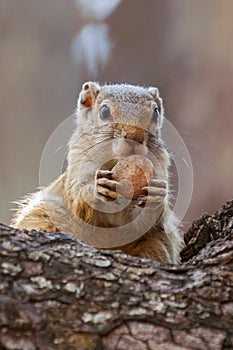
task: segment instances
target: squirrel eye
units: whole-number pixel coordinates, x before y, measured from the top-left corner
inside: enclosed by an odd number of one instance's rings
[[[107,105],[103,105],[100,112],[100,117],[102,120],[106,120],[111,118],[111,114],[110,109]]]
[[[152,118],[152,122],[157,123],[159,116],[159,111],[157,107],[156,107],[153,112]]]

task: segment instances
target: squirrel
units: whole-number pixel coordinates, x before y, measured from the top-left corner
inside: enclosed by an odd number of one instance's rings
[[[164,263],[178,263],[180,259],[179,254],[183,246],[183,239],[180,231],[177,227],[177,220],[171,209],[169,194],[169,169],[171,157],[161,138],[161,131],[164,115],[163,102],[157,87],[143,87],[125,84],[108,84],[100,86],[98,82],[85,82],[78,98],[76,114],[76,126],[69,143],[66,170],[53,183],[37,192],[26,197],[20,202],[16,213],[11,222],[12,227],[23,229],[42,229],[51,233],[62,232],[70,234],[79,238],[78,233],[79,229],[76,218],[95,227],[112,228],[124,225],[131,221],[143,210],[157,215],[157,220],[143,235],[126,244],[108,248],[121,250],[128,255],[144,257]],[[103,164],[108,152],[108,159],[116,160],[120,157],[126,157],[132,154],[139,154],[148,159],[154,156],[153,165],[155,170],[156,178],[151,180],[143,195],[138,200],[130,202],[128,206],[116,212],[109,213],[100,210],[92,204],[110,203],[117,198],[117,181],[113,180],[111,168],[108,161],[101,169],[96,169],[93,160],[88,156],[83,165],[83,160],[88,153]]]

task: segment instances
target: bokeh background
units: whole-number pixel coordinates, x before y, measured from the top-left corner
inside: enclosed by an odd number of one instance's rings
[[[142,85],[155,85],[159,87],[165,104],[166,116],[178,130],[183,138],[191,155],[194,169],[194,188],[192,200],[185,219],[185,226],[204,211],[211,213],[232,196],[233,184],[233,33],[233,2],[229,0],[92,0],[0,0],[0,199],[0,221],[8,223],[12,214],[9,209],[15,207],[11,202],[32,191],[39,185],[39,166],[42,152],[47,140],[56,127],[74,111],[78,93],[83,82],[87,80],[97,80],[101,82],[125,82]]]

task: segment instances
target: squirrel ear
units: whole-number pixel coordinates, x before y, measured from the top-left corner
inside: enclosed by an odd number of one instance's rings
[[[158,106],[159,111],[162,115],[163,111],[163,102],[161,97],[160,96],[159,91],[157,87],[150,87],[149,86],[148,91],[153,97]]]
[[[79,95],[78,104],[79,105],[84,106],[82,107],[90,108],[92,107],[99,92],[100,87],[97,83],[93,82],[87,82],[82,85],[82,89]]]
[[[149,87],[148,90],[148,92],[152,95],[154,99],[157,104],[160,116],[160,120],[159,127],[161,127],[163,122],[164,115],[164,111],[163,102],[162,98],[160,97],[159,90],[157,87]]]

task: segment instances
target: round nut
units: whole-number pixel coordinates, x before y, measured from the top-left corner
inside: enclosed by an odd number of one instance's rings
[[[113,179],[121,183],[121,185],[118,190],[118,192],[127,198],[131,199],[137,199],[141,194],[142,188],[148,186],[148,182],[154,175],[154,168],[152,162],[148,159],[140,155],[133,155],[123,158],[119,158],[117,163],[112,169],[113,175]]]

